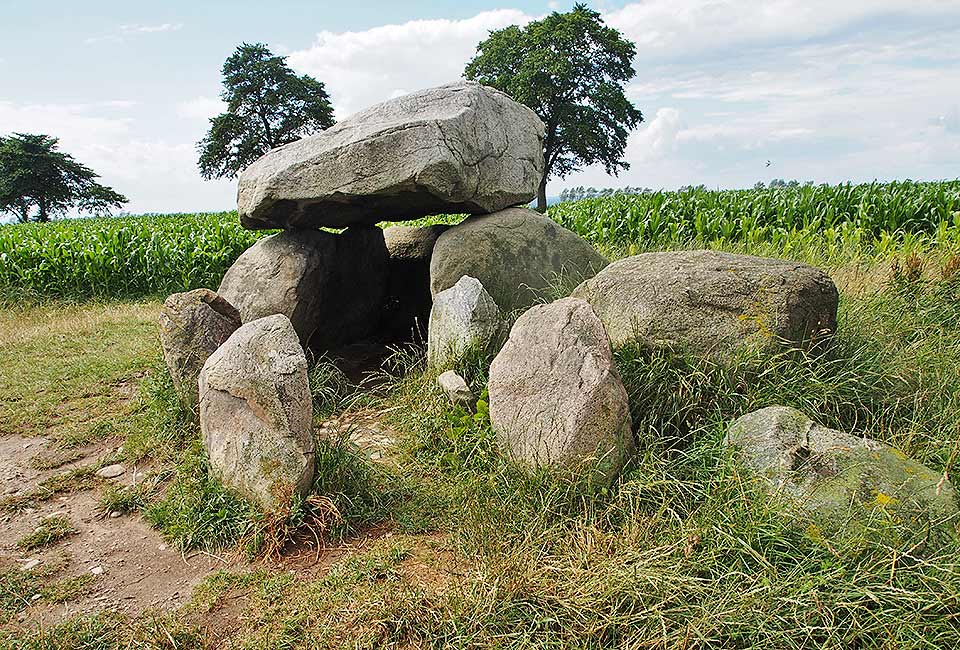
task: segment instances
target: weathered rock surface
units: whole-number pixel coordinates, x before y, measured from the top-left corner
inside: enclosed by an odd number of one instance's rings
[[[838,292],[829,276],[817,268],[796,262],[703,250],[647,253],[618,260],[575,289],[572,295],[589,301],[603,322],[615,348],[633,340],[651,348],[674,348],[723,359],[739,351],[750,349],[773,350],[783,345],[808,347],[833,333],[836,327]]]
[[[514,324],[507,342],[493,362],[489,376],[489,406],[490,418],[500,446],[515,458],[535,467],[548,465],[575,469],[585,463],[593,464],[601,478],[611,479],[635,450],[627,394],[615,365],[607,336],[599,319],[586,301],[566,297],[551,304],[535,306],[523,314]]]
[[[919,532],[925,531],[927,527],[948,534],[960,520],[960,504],[955,489],[937,473],[883,443],[827,428],[816,423],[794,408],[772,406],[744,415],[730,425],[725,442],[736,449],[741,460],[764,479],[771,493],[783,496],[812,515],[816,523],[824,532],[835,533],[861,522],[875,514],[894,518]]]
[[[507,313],[522,310],[555,295],[565,295],[582,281],[593,276],[609,262],[580,237],[539,213],[523,208],[511,208],[494,214],[470,217],[440,235],[434,248],[431,264],[431,290],[434,295],[452,286],[465,274],[479,279],[503,311]]]
[[[274,315],[255,320],[242,326],[207,360],[200,374],[200,426],[212,470],[227,485],[267,509],[275,508],[287,489],[305,496],[309,492],[313,476],[315,447],[312,432],[312,401],[308,383],[306,358],[295,331],[287,316]]]
[[[437,294],[434,298],[429,320],[428,345],[428,365],[433,368],[439,368],[452,359],[456,359],[471,348],[483,352],[495,352],[495,346],[499,345],[506,333],[506,326],[495,301],[476,278],[464,274],[455,285]]]
[[[159,319],[160,341],[165,362],[183,406],[188,410],[194,410],[198,400],[198,380],[201,368],[207,359],[241,324],[240,314],[231,304],[209,289],[197,289],[188,292],[173,294],[165,300]]]
[[[289,318],[303,343],[321,349],[362,339],[377,329],[386,283],[388,256],[382,230],[375,227],[349,228],[340,234],[307,230],[285,231],[260,240],[244,252],[225,274],[219,290],[220,295],[235,305],[245,323],[274,314],[283,314]]]
[[[126,470],[122,464],[111,464],[99,469],[95,472],[96,476],[103,478],[110,479],[116,478],[124,474]]]
[[[469,409],[473,408],[476,399],[466,382],[459,374],[452,370],[448,370],[437,377],[437,383],[453,404],[462,406]]]
[[[411,340],[421,342],[425,339],[432,302],[429,274],[430,261],[436,240],[449,226],[439,224],[425,227],[395,226],[384,229],[384,237],[389,257],[387,278],[388,285],[384,302],[379,333],[382,339],[393,342]]]
[[[542,176],[544,125],[533,112],[500,92],[473,82],[458,82],[404,96],[371,107],[341,121],[328,130],[272,150],[245,170],[239,177],[238,206],[241,223],[247,228],[336,227],[415,218],[430,214],[487,213],[532,200]]]

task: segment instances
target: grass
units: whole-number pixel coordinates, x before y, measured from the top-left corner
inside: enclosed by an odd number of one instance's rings
[[[36,488],[30,491],[0,499],[0,512],[5,511],[17,512],[26,508],[39,501],[47,501],[57,496],[93,489],[102,483],[102,479],[96,476],[94,466],[82,466],[49,477],[39,482]]]
[[[5,361],[0,366],[0,430],[25,436],[49,436],[61,448],[75,448],[112,436],[121,437],[127,432],[125,419],[136,407],[136,381],[158,363],[159,353],[156,343],[156,320],[160,310],[157,303],[90,303],[81,305],[47,305],[0,310],[0,353]]]
[[[3,626],[15,617],[17,613],[36,603],[58,604],[73,600],[87,593],[94,577],[88,574],[58,579],[57,578],[68,566],[69,560],[65,555],[28,571],[12,568],[0,571],[0,641],[11,644],[17,639],[2,631]],[[0,644],[0,647],[8,648],[13,646]]]
[[[18,302],[35,298],[86,299],[110,299],[158,296],[205,286],[216,287],[229,265],[248,247],[266,233],[243,230],[234,213],[149,215],[135,217],[63,220],[45,224],[0,225],[0,298]]]
[[[58,516],[45,518],[33,532],[20,538],[17,542],[17,548],[24,551],[30,551],[49,546],[78,533],[76,528],[67,518]]]
[[[548,211],[551,217],[603,249],[641,250],[689,245],[711,247],[744,244],[756,247],[766,243],[782,253],[819,246],[824,257],[836,259],[838,248],[886,255],[922,240],[960,242],[960,181],[907,182],[851,184],[718,191],[695,188],[672,192],[655,192],[590,199],[556,205]],[[45,224],[0,225],[0,303],[17,304],[25,301],[153,298],[201,287],[216,289],[225,271],[245,249],[269,232],[245,231],[239,224],[235,211],[209,214],[148,215],[118,218],[63,220]],[[464,215],[438,215],[416,221],[418,225],[459,222]]]
[[[392,464],[373,464],[357,453],[345,435],[319,441],[313,497],[268,515],[249,506],[211,478],[195,422],[179,410],[168,381],[157,369],[152,331],[124,352],[98,347],[140,317],[134,307],[87,339],[87,364],[102,363],[94,356],[117,353],[117,367],[147,374],[136,397],[122,410],[103,409],[93,419],[124,439],[123,456],[157,460],[165,490],[140,494],[108,490],[101,503],[144,510],[148,520],[182,549],[242,549],[252,557],[276,556],[293,547],[330,545],[330,568],[295,573],[269,562],[209,576],[185,609],[165,616],[77,618],[44,633],[0,633],[2,647],[200,647],[204,642],[224,647],[663,648],[932,648],[960,646],[960,543],[913,548],[912,532],[881,521],[836,539],[813,535],[730,456],[722,441],[728,421],[750,410],[775,403],[797,407],[823,424],[880,439],[937,471],[954,476],[960,457],[960,261],[951,231],[934,227],[916,235],[876,236],[834,225],[847,234],[801,230],[785,240],[723,239],[710,244],[728,250],[783,256],[828,266],[841,291],[840,325],[831,349],[821,356],[740,357],[733,366],[627,348],[616,351],[617,364],[629,391],[639,455],[608,489],[589,489],[548,471],[523,472],[500,454],[484,407],[472,414],[452,409],[415,353],[398,353],[376,394],[356,399],[336,371],[321,365],[311,375],[318,420],[353,407],[378,411],[400,437]],[[488,359],[476,354],[456,367],[483,401]],[[693,239],[608,244],[617,256],[651,246],[688,247]],[[5,361],[27,372],[50,348],[36,345]],[[84,307],[66,306],[31,312],[53,324]],[[30,334],[14,346],[48,334],[24,316],[16,329]],[[37,432],[21,402],[8,417]],[[46,388],[69,400],[78,384]],[[95,381],[90,393],[110,395],[112,383]]]
[[[140,485],[118,487],[114,485],[109,485],[102,491],[98,504],[98,510],[103,517],[115,513],[128,514],[145,510],[150,496],[147,490]]]

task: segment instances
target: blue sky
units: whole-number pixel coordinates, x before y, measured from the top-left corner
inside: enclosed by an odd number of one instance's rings
[[[647,118],[630,140],[626,156],[632,168],[614,180],[595,167],[551,183],[550,194],[572,185],[634,185],[661,188],[703,183],[712,187],[742,187],[776,178],[822,181],[957,178],[960,172],[960,3],[955,0],[775,0],[646,0],[642,2],[593,2],[608,22],[638,44],[637,73],[627,92]],[[259,41],[288,56],[292,67],[326,82],[339,117],[392,96],[457,79],[477,44],[489,30],[534,19],[554,9],[568,10],[570,2],[319,2],[249,1],[85,2],[0,0],[0,23],[6,26],[0,45],[0,132],[44,132],[60,137],[64,148],[103,175],[104,182],[130,197],[130,212],[230,209],[235,205],[235,182],[203,182],[196,170],[195,143],[218,110],[221,63],[241,41]]]

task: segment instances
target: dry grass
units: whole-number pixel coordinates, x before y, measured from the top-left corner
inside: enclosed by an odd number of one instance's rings
[[[156,321],[159,303],[132,303],[128,304],[42,306],[3,310],[0,314],[0,355],[5,360],[0,366],[0,430],[27,436],[49,436],[64,447],[76,447],[113,435],[125,435],[123,416],[129,415],[135,407],[136,382],[157,361]]]

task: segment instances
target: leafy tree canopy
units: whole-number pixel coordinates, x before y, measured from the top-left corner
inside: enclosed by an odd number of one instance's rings
[[[120,208],[129,199],[96,181],[99,177],[93,170],[78,162],[70,155],[58,149],[58,139],[47,135],[17,134],[8,137],[0,137],[0,213],[12,213],[20,222],[37,221],[45,222],[71,208],[77,208],[79,212],[109,215],[111,208]]]
[[[227,59],[222,68],[224,88],[220,96],[227,105],[227,111],[210,120],[210,130],[198,144],[200,173],[206,179],[232,177],[271,149],[283,145],[332,126],[334,122],[332,105],[323,83],[307,75],[297,76],[288,66],[284,57],[273,55],[265,45],[244,43]]]
[[[614,29],[606,26],[597,12],[580,3],[567,13],[553,13],[524,27],[513,26],[492,32],[477,48],[478,54],[467,64],[465,77],[499,89],[536,112],[546,125],[544,148],[545,171],[538,193],[538,210],[546,209],[546,183],[551,176],[563,177],[585,165],[602,163],[608,173],[616,175],[630,166],[622,159],[630,131],[642,122],[642,115],[625,96],[623,85],[634,76],[635,45]]]

